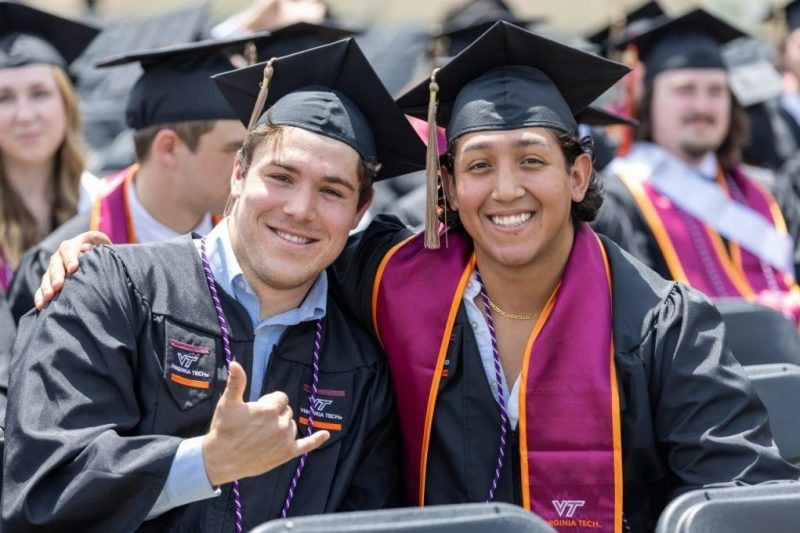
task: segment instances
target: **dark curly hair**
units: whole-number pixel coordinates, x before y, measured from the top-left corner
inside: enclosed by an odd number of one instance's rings
[[[571,209],[571,218],[574,224],[581,222],[590,222],[595,219],[603,201],[604,193],[601,179],[593,167],[585,195],[581,202],[572,202]],[[587,136],[582,138],[551,128],[544,128],[551,133],[556,140],[564,156],[566,170],[569,172],[579,156],[585,153],[590,155],[594,164],[595,157],[593,137]],[[449,226],[460,225],[457,211],[452,210],[444,201],[444,194],[440,190],[439,199],[439,218]],[[439,164],[451,174],[454,175],[454,166],[455,142],[450,142],[446,153],[441,156]]]

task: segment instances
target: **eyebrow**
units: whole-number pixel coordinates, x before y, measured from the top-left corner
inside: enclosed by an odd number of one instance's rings
[[[548,149],[550,149],[549,144],[542,140],[537,138],[523,138],[513,142],[513,147],[517,148],[521,147],[538,146]],[[473,151],[477,151],[491,148],[492,143],[486,142],[478,142],[480,143],[468,144],[462,151],[462,155]]]
[[[334,184],[343,186],[356,193],[356,187],[349,181],[343,178],[336,176],[324,176],[323,181],[330,184]],[[283,163],[276,161],[271,161],[270,165],[276,166],[298,175],[300,172],[298,168],[289,164]]]

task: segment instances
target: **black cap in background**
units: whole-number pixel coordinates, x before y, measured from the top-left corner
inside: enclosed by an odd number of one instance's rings
[[[612,47],[614,43],[622,40],[629,39],[649,29],[650,22],[660,17],[664,17],[666,14],[659,4],[654,0],[650,0],[632,11],[628,12],[618,21],[614,21],[609,25],[589,36],[587,39],[601,48],[604,54]]]
[[[637,47],[639,58],[645,65],[645,80],[650,81],[658,74],[668,70],[690,68],[726,68],[721,49],[722,45],[747,34],[717,17],[702,9],[696,9],[682,16],[672,19],[667,19],[645,32],[631,38],[620,44],[632,44]]]
[[[300,22],[272,30],[270,39],[258,48],[258,61],[265,61],[275,57],[279,57],[287,55],[334,42],[358,33],[354,29],[336,25],[331,23],[319,24],[304,22]]]
[[[438,71],[436,78],[439,87],[437,123],[445,125],[449,143],[461,135],[472,131],[513,129],[538,126],[549,127],[574,134],[577,126],[575,117],[631,69],[625,66],[545,38],[505,22],[498,22],[475,42]],[[400,98],[397,103],[405,113],[424,119],[427,115],[429,100],[429,83],[427,79]]]
[[[98,28],[51,14],[25,5],[12,2],[0,1],[0,68],[16,67],[36,63],[57,65],[65,69],[82,53],[100,31]]]
[[[375,181],[424,169],[425,147],[386,89],[354,40],[349,38],[338,42],[276,59],[271,65],[273,70],[269,82],[267,95],[261,108],[254,111],[258,101],[266,63],[256,65],[214,76],[214,80],[242,122],[248,126],[252,115],[259,117],[254,127],[267,123],[297,127],[338,140],[352,147],[366,160],[382,165]]]
[[[546,20],[542,17],[526,18],[518,17],[503,0],[469,0],[461,5],[453,8],[455,15],[438,25],[431,31],[433,39],[437,39],[444,57],[452,57],[461,52],[494,24],[499,21],[504,21],[526,29],[530,29],[535,26],[541,24]]]
[[[111,67],[133,63],[140,63],[144,71],[131,91],[126,111],[127,124],[134,130],[165,123],[199,120],[237,119],[236,115],[219,92],[211,79],[212,75],[230,70],[233,66],[228,55],[232,53],[244,53],[246,45],[251,42],[257,47],[268,40],[270,33],[265,32],[238,38],[222,40],[210,40],[125,53],[100,61],[97,67]]]

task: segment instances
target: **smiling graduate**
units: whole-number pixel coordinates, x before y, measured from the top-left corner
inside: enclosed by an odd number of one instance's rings
[[[98,247],[82,259],[80,271],[68,280],[58,298],[43,311],[22,318],[12,371],[2,507],[5,531],[75,529],[90,531],[243,531],[277,517],[385,507],[400,503],[399,440],[387,363],[371,337],[353,320],[329,286],[326,271],[369,206],[372,181],[423,168],[424,147],[352,39],[220,76],[223,92],[245,124],[254,117],[231,177],[232,200],[228,216],[205,237],[184,237],[170,242]],[[259,98],[259,85],[266,67],[272,79],[268,98]]]

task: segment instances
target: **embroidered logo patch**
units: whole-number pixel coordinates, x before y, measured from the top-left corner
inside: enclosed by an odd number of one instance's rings
[[[324,429],[332,431],[342,431],[344,418],[342,413],[344,412],[346,394],[345,390],[327,389],[318,389],[314,404],[314,416],[313,427],[316,429]],[[308,406],[308,398],[304,402],[301,400],[299,423],[307,427],[310,413]],[[309,396],[313,389],[308,385],[304,385],[303,389]]]
[[[556,511],[560,517],[564,517],[571,518],[573,517],[577,509],[585,504],[585,500],[553,500],[552,503]]]
[[[170,380],[181,385],[192,388],[201,389],[208,389],[210,385],[211,375],[208,370],[201,368],[198,364],[202,357],[207,355],[211,352],[208,348],[191,344],[175,339],[169,339],[169,346],[173,356],[169,358]]]

